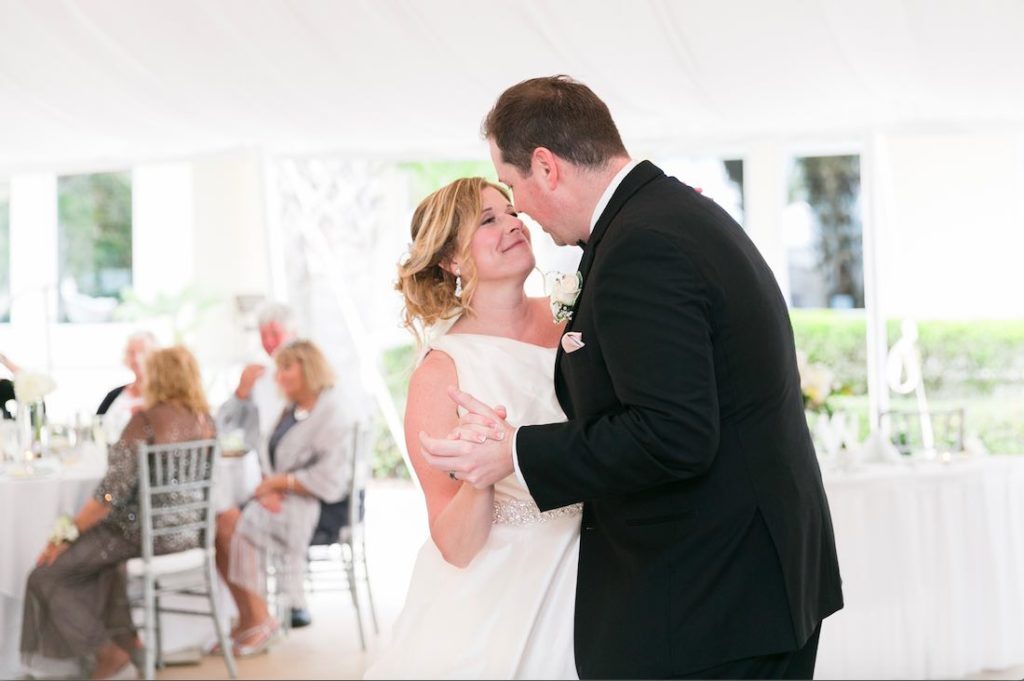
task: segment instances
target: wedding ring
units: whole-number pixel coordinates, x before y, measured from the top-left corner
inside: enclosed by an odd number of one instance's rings
[[[452,481],[458,481],[457,477],[456,476],[455,471],[450,471],[449,470],[448,475]]]

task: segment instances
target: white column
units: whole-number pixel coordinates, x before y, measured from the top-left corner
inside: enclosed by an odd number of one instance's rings
[[[789,288],[782,217],[786,202],[786,159],[782,149],[777,143],[770,141],[761,141],[750,146],[744,160],[745,218],[745,229],[771,268],[785,297],[789,300]]]
[[[224,399],[237,382],[241,365],[249,361],[266,361],[255,330],[245,328],[245,320],[236,303],[239,295],[264,296],[268,291],[265,214],[261,155],[248,151],[235,151],[201,159],[192,164],[194,220],[192,249],[193,285],[202,296],[216,298],[217,304],[205,312],[202,323],[187,340],[198,352],[203,365],[208,397],[216,404]]]
[[[193,241],[194,223],[193,184],[191,165],[186,162],[136,166],[132,172],[133,231],[132,255],[133,261],[133,289],[145,302],[161,294],[176,295],[192,281],[194,269]]]
[[[56,292],[58,272],[58,245],[57,177],[53,174],[40,173],[13,176],[10,183],[11,320],[13,347],[4,350],[13,360],[22,365],[52,372],[51,324],[56,320],[57,305]]]
[[[262,190],[266,247],[266,263],[268,284],[267,290],[270,300],[285,301],[290,299],[289,295],[285,257],[286,248],[284,232],[281,219],[281,207],[279,181],[276,165],[271,157],[264,155],[261,160],[262,172]]]
[[[886,252],[881,243],[885,228],[885,194],[889,186],[888,159],[885,141],[881,134],[873,133],[868,139],[861,156],[862,243],[866,327],[868,391],[869,395],[869,415],[871,431],[875,433],[879,424],[879,415],[889,409],[889,391],[886,378],[886,364],[888,353],[885,306],[881,295],[880,272],[885,271],[881,259]]]

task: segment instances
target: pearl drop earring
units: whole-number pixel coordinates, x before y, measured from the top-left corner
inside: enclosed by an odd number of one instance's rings
[[[456,279],[456,285],[455,289],[454,294],[456,298],[461,298],[463,290],[462,287],[462,282],[461,277],[460,270],[457,266],[455,269]]]

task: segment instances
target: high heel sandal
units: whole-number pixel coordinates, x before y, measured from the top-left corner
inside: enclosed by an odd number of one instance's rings
[[[236,658],[242,658],[254,656],[265,652],[279,639],[282,633],[281,624],[269,616],[264,622],[257,626],[240,633],[239,637],[233,641],[233,653]],[[247,637],[251,634],[255,634],[255,638],[250,642],[243,644],[238,641]]]
[[[228,638],[232,643],[232,651],[238,644],[238,640],[246,638],[258,632],[265,624],[265,622],[255,626],[229,634]],[[205,655],[218,656],[222,655],[220,641],[215,641],[205,648]]]

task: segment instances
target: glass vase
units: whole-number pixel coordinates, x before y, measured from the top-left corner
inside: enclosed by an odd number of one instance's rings
[[[44,409],[42,400],[29,403],[19,403],[18,407],[17,418],[19,432],[20,448],[24,459],[29,460],[43,456],[46,452],[47,446],[47,434]]]

